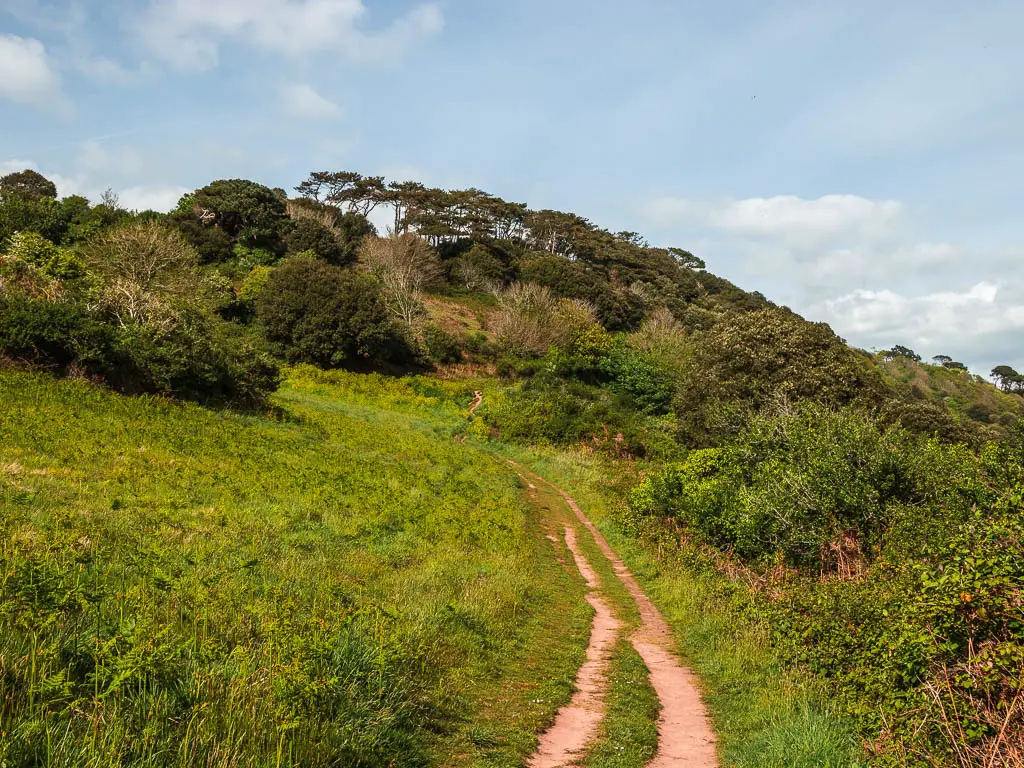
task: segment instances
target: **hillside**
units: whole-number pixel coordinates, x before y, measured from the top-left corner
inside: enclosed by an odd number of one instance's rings
[[[574,213],[532,209],[474,188],[448,191],[349,172],[315,172],[290,193],[243,179],[218,180],[187,194],[169,215],[56,196],[54,184],[30,171],[0,178],[0,457],[4,537],[0,607],[9,631],[0,643],[0,754],[9,765],[556,765],[570,758],[588,768],[632,767],[690,758],[730,766],[1024,766],[1024,444],[1018,374],[1006,368],[1002,392],[949,359],[930,367],[902,346],[876,356],[850,347],[830,329],[713,275],[699,257],[682,248],[653,246],[635,232],[610,232]],[[689,743],[664,723],[684,723],[660,676],[669,667],[691,684]],[[550,743],[583,694],[596,697],[598,717]],[[367,216],[393,213],[393,230],[378,234]]]
[[[967,419],[981,424],[1004,428],[1012,427],[1024,412],[1024,399],[1020,394],[1001,391],[981,377],[962,370],[952,369],[939,365],[931,365],[906,358],[878,359],[878,365],[884,376],[895,388],[906,392],[906,396],[917,399],[930,400],[940,403],[961,419]]]

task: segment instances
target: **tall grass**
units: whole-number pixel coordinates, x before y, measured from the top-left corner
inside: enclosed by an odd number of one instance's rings
[[[261,766],[299,765],[412,766],[428,763],[438,744],[471,721],[482,684],[499,684],[534,621],[579,597],[579,584],[558,567],[538,572],[535,521],[508,469],[450,439],[461,417],[455,391],[347,375],[323,375],[296,369],[278,398],[279,420],[214,412],[152,398],[125,398],[79,383],[20,373],[0,372],[0,761],[6,765]],[[566,649],[581,639],[563,635],[555,642]],[[559,702],[550,702],[534,719],[547,717]]]

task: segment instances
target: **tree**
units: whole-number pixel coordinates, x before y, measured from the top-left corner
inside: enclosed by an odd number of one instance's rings
[[[434,249],[419,236],[411,233],[405,233],[384,238],[367,237],[360,248],[359,258],[362,265],[379,278],[386,289],[385,301],[390,311],[410,327],[423,312],[421,293],[426,286],[440,277],[443,271],[441,263]]]
[[[376,282],[370,277],[339,268],[313,258],[297,256],[288,259],[271,273],[257,300],[257,314],[267,339],[279,353],[291,362],[308,362],[323,366],[338,366],[364,358],[386,358],[393,347],[393,334],[388,314]]]
[[[952,358],[946,355],[939,354],[932,357],[932,360],[938,365],[944,365],[949,362],[952,362]]]
[[[295,254],[308,251],[312,252],[329,263],[338,266],[343,266],[349,262],[346,252],[333,231],[328,227],[309,219],[301,219],[296,221],[284,239],[289,253]]]
[[[504,265],[485,247],[477,242],[467,251],[447,262],[450,276],[453,282],[460,283],[470,290],[482,290],[494,292],[504,283]]]
[[[165,329],[177,324],[178,310],[188,308],[197,310],[208,308],[214,301],[216,286],[199,273],[199,255],[183,238],[179,232],[152,220],[124,225],[107,233],[85,253],[91,266],[103,279],[101,303],[119,325],[144,324]]]
[[[1024,377],[1013,368],[1007,365],[999,365],[992,369],[991,374],[996,383],[1004,392],[1019,391],[1024,387]]]
[[[36,202],[44,198],[55,199],[58,193],[54,183],[34,170],[28,169],[19,172],[13,173],[0,177],[0,200],[6,201],[12,198],[17,198],[31,202]]]
[[[811,323],[785,308],[770,308],[764,310],[726,316],[707,331],[694,338],[693,353],[674,405],[686,437],[705,443],[716,431],[715,421],[729,414],[755,411],[775,400],[799,401],[811,399],[837,406],[857,400],[880,401],[884,390],[880,379],[872,374],[849,347],[824,323]]]
[[[266,186],[244,179],[216,180],[195,192],[193,211],[205,225],[214,224],[235,240],[248,247],[262,247],[280,253],[284,251],[281,241],[281,231],[286,219],[285,212],[286,202],[272,190]]]
[[[666,249],[675,261],[682,266],[692,269],[698,269],[702,270],[706,268],[706,262],[683,248],[670,247]]]
[[[921,357],[915,351],[905,346],[899,345],[894,345],[893,349],[881,351],[882,356],[884,360],[907,359],[916,362],[921,362]]]
[[[951,360],[947,360],[942,363],[943,367],[948,369],[962,371],[968,371],[968,367],[961,362]]]

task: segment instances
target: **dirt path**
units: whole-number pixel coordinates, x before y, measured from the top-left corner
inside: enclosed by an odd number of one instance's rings
[[[591,591],[586,598],[595,611],[585,662],[579,669],[575,682],[575,692],[570,702],[560,709],[551,727],[542,734],[536,751],[528,763],[530,768],[559,768],[576,765],[576,760],[596,735],[605,711],[605,700],[608,688],[607,671],[611,652],[616,643],[621,625],[607,604],[596,592],[600,585],[597,575],[580,550],[576,540],[574,528],[567,526],[565,530],[565,542],[573,557],[577,567]]]
[[[469,409],[469,416],[472,417],[483,402],[483,393],[478,390],[474,392],[474,398]]]
[[[588,530],[636,604],[640,615],[641,624],[629,639],[649,670],[651,683],[657,694],[662,707],[658,725],[658,752],[647,768],[673,768],[677,766],[693,766],[701,768],[718,768],[714,734],[701,699],[695,676],[680,662],[673,649],[673,642],[669,626],[628,569],[575,501],[558,487],[531,473],[537,481],[544,482],[560,494],[582,526]],[[596,720],[587,717],[581,725],[573,725],[578,714],[562,716],[568,710],[573,710],[582,691],[581,687],[570,703],[560,712],[553,726],[542,736],[540,747],[529,764],[533,768],[551,768],[574,765],[570,762],[546,761],[553,752],[546,751],[549,738],[556,738],[578,750],[592,738],[603,715],[602,709],[596,713]],[[597,590],[596,575],[575,548],[575,537],[569,545],[570,528],[566,528],[567,541],[580,570],[592,590]],[[597,674],[603,679],[604,664],[588,669],[588,674]],[[597,684],[602,692],[607,680],[588,678],[588,684]],[[597,616],[591,642],[592,648],[597,630]],[[591,658],[588,647],[588,661],[580,671],[581,677]],[[584,571],[584,563],[590,574]]]

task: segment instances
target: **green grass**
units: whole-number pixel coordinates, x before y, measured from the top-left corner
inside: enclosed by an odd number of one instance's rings
[[[765,628],[742,613],[734,596],[741,595],[743,588],[683,552],[630,538],[615,524],[615,503],[634,480],[623,465],[612,466],[594,454],[548,449],[531,450],[503,445],[501,449],[559,485],[578,501],[626,563],[673,628],[680,654],[701,680],[704,695],[719,741],[719,753],[724,765],[740,768],[836,768],[860,765],[857,742],[849,723],[828,707],[826,693],[800,671],[781,665],[773,655]],[[644,708],[637,702],[634,713]]]
[[[653,757],[657,749],[658,737],[656,723],[660,708],[659,700],[649,681],[649,673],[641,658],[627,640],[623,639],[619,644],[612,659],[609,680],[608,710],[599,737],[589,750],[583,763],[584,768],[643,768]]]
[[[532,748],[534,734],[567,697],[588,621],[579,578],[557,565],[538,533],[541,521],[507,467],[453,440],[469,398],[456,386],[294,370],[278,398],[279,420],[214,412],[152,398],[125,398],[82,384],[22,373],[0,372],[0,747],[5,765],[102,766],[426,765],[460,754],[483,765],[512,765]]]

